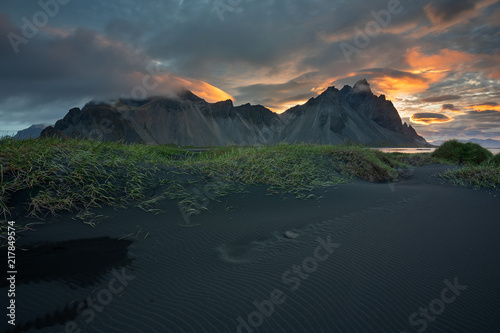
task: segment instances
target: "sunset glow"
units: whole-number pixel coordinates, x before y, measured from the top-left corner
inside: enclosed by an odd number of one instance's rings
[[[467,107],[476,111],[482,112],[483,111],[499,111],[500,113],[500,105],[496,103],[484,103],[486,104],[475,105]]]
[[[441,114],[425,113],[415,113],[417,114],[413,114],[410,118],[411,122],[418,124],[425,125],[429,125],[437,123],[444,123],[449,122],[454,120],[453,118],[445,116]]]
[[[230,100],[234,100],[234,97],[233,97],[224,91],[216,87],[209,84],[209,83],[198,80],[191,79],[189,80],[184,79],[180,82],[182,82],[184,87],[192,92],[196,95],[202,98],[211,103],[214,103],[220,101]]]

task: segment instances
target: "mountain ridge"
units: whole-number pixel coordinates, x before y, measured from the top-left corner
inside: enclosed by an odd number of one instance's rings
[[[108,103],[89,102],[82,109],[72,108],[65,117],[43,131],[42,136],[63,136],[87,138],[96,138],[109,141],[123,141],[127,143],[168,144],[200,146],[251,145],[285,143],[303,143],[326,144],[358,143],[373,146],[424,146],[428,145],[424,138],[418,135],[411,125],[403,123],[392,102],[387,100],[384,95],[377,96],[373,94],[367,81],[362,79],[352,87],[346,85],[340,90],[332,86],[319,95],[310,99],[305,104],[292,107],[280,115],[261,105],[244,104],[239,106],[234,106],[231,100],[209,103],[187,90],[179,94],[177,98],[168,98],[156,96],[143,100],[121,99]]]
[[[49,124],[41,123],[39,124],[33,124],[29,127],[18,131],[17,132],[13,137],[17,140],[22,140],[39,137],[42,131],[49,126],[52,126]]]

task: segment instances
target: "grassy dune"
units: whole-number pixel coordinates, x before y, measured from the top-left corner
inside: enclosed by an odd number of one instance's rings
[[[456,184],[466,186],[477,188],[483,188],[495,190],[500,190],[500,154],[494,155],[491,152],[477,144],[471,143],[462,143],[455,140],[451,140],[446,142],[437,149],[431,156],[442,163],[455,164],[463,165],[463,167],[455,170],[449,171],[440,176],[445,180],[450,181]]]
[[[0,216],[7,217],[10,211],[9,205],[12,198],[20,193],[28,199],[27,213],[31,216],[41,216],[48,213],[54,214],[61,211],[69,211],[79,206],[86,208],[103,204],[113,204],[117,205],[126,200],[141,200],[144,196],[144,190],[148,187],[151,173],[155,171],[156,165],[169,163],[176,152],[179,155],[182,151],[163,146],[155,147],[96,142],[92,141],[70,140],[65,141],[54,139],[17,141],[12,138],[0,142]]]
[[[270,193],[292,193],[300,198],[315,197],[313,191],[325,186],[361,179],[372,182],[395,181],[407,172],[410,167],[439,162],[451,164],[461,163],[466,167],[441,175],[445,179],[459,184],[479,187],[500,188],[500,158],[477,146],[455,142],[446,143],[433,154],[417,154],[385,153],[355,145],[338,146],[301,144],[249,147],[216,147],[201,152],[169,146],[130,145],[86,140],[61,140],[52,138],[25,140],[3,139],[0,143],[0,219],[5,220],[18,216],[43,217],[67,211],[76,213],[74,217],[94,226],[99,220],[89,211],[90,207],[135,205],[151,213],[161,213],[160,204],[163,200],[175,199],[185,207],[196,207],[196,188],[206,189],[216,198],[234,192],[244,191],[247,185],[265,185]]]
[[[396,180],[402,170],[408,167],[411,162],[403,156],[382,153],[374,150],[357,146],[285,145],[254,147],[220,147],[201,152],[193,152],[169,146],[128,145],[115,143],[80,140],[39,139],[18,141],[10,138],[0,141],[0,217],[7,219],[19,208],[19,201],[26,202],[21,211],[15,213],[37,217],[77,210],[84,216],[88,208],[109,205],[120,206],[133,203],[150,210],[154,202],[163,199],[174,199],[185,200],[189,195],[187,188],[194,184],[216,184],[212,190],[219,196],[234,191],[242,191],[242,186],[254,184],[266,185],[271,193],[293,192],[299,197],[308,197],[309,192],[322,186],[347,182],[357,177],[369,181],[383,181]],[[161,188],[163,194],[152,197],[148,194],[153,189]]]

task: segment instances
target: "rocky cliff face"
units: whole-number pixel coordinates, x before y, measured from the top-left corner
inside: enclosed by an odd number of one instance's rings
[[[49,126],[41,133],[42,138],[52,132],[52,135],[63,137],[67,136],[77,138],[88,138],[99,139],[107,141],[122,141],[126,143],[143,143],[144,141],[132,127],[130,121],[124,118],[123,114],[117,111],[113,106],[105,104],[88,103],[82,110],[75,108],[71,109],[64,118],[56,122],[53,128]]]
[[[283,133],[283,140],[287,142],[302,142],[340,144],[351,142],[355,142],[373,146],[412,146],[427,145],[425,139],[418,135],[413,128],[402,121],[392,102],[386,100],[384,94],[378,97],[373,94],[367,81],[362,79],[353,87],[345,86],[340,90],[330,87],[316,98],[312,98],[306,103],[288,110],[283,114],[287,124],[286,129]]]
[[[346,86],[341,90],[331,87],[316,98],[312,98],[303,105],[295,107],[279,115],[262,106],[247,104],[235,107],[231,100],[209,103],[188,91],[181,94],[175,99],[156,97],[140,101],[136,100],[118,100],[111,103],[89,103],[81,110],[77,108],[71,109],[64,118],[42,132],[42,136],[54,135],[87,138],[95,138],[111,141],[122,141],[129,143],[168,144],[202,146],[271,144],[283,142],[290,143],[307,143],[338,144],[354,142],[375,146],[422,146],[428,143],[416,133],[412,127],[402,123],[401,118],[391,102],[382,95],[378,97],[371,92],[369,85],[365,80],[361,80],[353,87]]]

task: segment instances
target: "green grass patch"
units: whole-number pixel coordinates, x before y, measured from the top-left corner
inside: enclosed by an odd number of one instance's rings
[[[499,166],[500,168],[500,153],[498,154],[497,154],[491,159],[491,163],[496,166]]]
[[[444,143],[431,154],[435,159],[440,159],[448,163],[455,164],[463,164],[472,166],[487,162],[493,158],[493,154],[489,151],[478,144],[472,143],[473,142],[462,143],[456,140],[451,140]]]
[[[143,210],[153,213],[162,213],[161,204],[162,200],[174,200],[187,209],[197,206],[198,192],[206,191],[211,200],[231,193],[244,191],[248,185],[265,185],[271,193],[292,193],[301,198],[313,197],[312,191],[330,185],[349,182],[357,178],[372,182],[391,181],[397,180],[402,170],[412,165],[429,162],[429,156],[412,157],[394,154],[386,154],[373,149],[356,146],[345,146],[290,144],[252,147],[217,147],[199,152],[192,152],[173,146],[127,145],[119,143],[102,142],[87,140],[63,140],[51,138],[18,141],[13,139],[0,140],[0,219],[8,219],[20,198],[27,203],[23,210],[14,213],[36,217],[58,214],[62,212],[77,212],[75,218],[93,226],[105,217],[95,215],[88,209],[105,205],[124,206],[132,202]]]
[[[471,187],[476,188],[482,188],[494,190],[500,190],[500,167],[484,166],[470,166],[455,170],[449,171],[441,175],[443,179],[447,180],[459,185]]]
[[[397,167],[404,167],[405,164],[394,159],[388,155],[372,149],[354,146],[309,145],[302,144],[282,144],[273,146],[251,147],[228,147],[211,149],[185,161],[187,167],[191,169],[193,173],[199,173],[223,183],[239,183],[247,185],[262,184],[268,186],[270,191],[295,193],[301,197],[304,191],[310,191],[316,188],[347,182],[356,177],[372,182],[396,180],[398,176]]]
[[[34,139],[21,141],[12,139],[5,139],[0,142],[0,213],[5,218],[10,212],[9,204],[11,199],[22,191],[29,197],[28,215],[40,217],[48,213],[55,214],[62,211],[71,211],[80,205],[86,208],[103,204],[119,205],[122,201],[142,199],[146,190],[150,184],[150,176],[158,165],[168,165],[174,162],[174,155],[189,153],[173,148],[160,146],[132,145],[84,140]]]
[[[464,165],[459,169],[449,171],[439,176],[443,179],[459,185],[477,188],[483,188],[496,190],[500,190],[500,155],[498,154],[495,156],[488,150],[475,143],[462,143],[456,140],[451,140],[442,144],[432,155],[436,159],[446,163]]]

